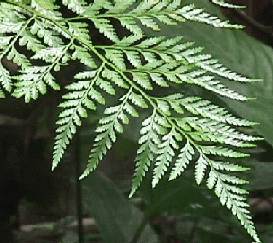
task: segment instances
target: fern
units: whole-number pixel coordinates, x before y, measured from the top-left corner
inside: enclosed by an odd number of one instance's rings
[[[169,178],[171,180],[173,180],[180,176],[184,171],[192,160],[193,158],[194,153],[194,149],[188,141],[180,151],[176,161]]]
[[[227,3],[223,0],[211,0],[212,2],[222,7],[233,8],[237,9],[240,8],[244,8],[244,6],[236,5],[228,3]]]
[[[35,100],[46,93],[48,89],[60,90],[63,85],[56,77],[56,73],[73,61],[81,63],[84,70],[76,74],[72,83],[65,87],[66,92],[63,96],[60,106],[61,112],[58,118],[53,156],[53,169],[57,167],[82,120],[90,115],[99,106],[106,107],[104,113],[98,123],[95,140],[89,156],[88,165],[81,177],[82,179],[98,167],[99,163],[111,148],[130,120],[137,118],[142,110],[146,109],[149,115],[141,124],[139,147],[135,161],[136,165],[130,197],[138,190],[145,175],[149,169],[153,170],[152,187],[156,186],[165,174],[169,173],[169,180],[173,180],[180,176],[190,163],[195,165],[195,178],[198,185],[206,179],[208,188],[214,191],[221,203],[231,210],[255,241],[260,242],[250,215],[245,195],[247,191],[240,186],[247,182],[231,174],[235,172],[240,174],[247,169],[225,160],[245,157],[249,155],[239,151],[240,148],[251,147],[259,138],[243,133],[241,127],[249,127],[255,124],[235,116],[225,109],[201,97],[191,96],[186,92],[174,94],[173,89],[201,87],[211,93],[234,100],[245,101],[247,97],[231,89],[221,82],[221,78],[231,81],[244,82],[255,81],[230,70],[200,48],[178,36],[174,38],[160,37],[146,37],[144,28],[159,32],[162,25],[175,25],[189,21],[201,22],[215,27],[242,28],[240,26],[221,19],[191,5],[183,5],[182,0],[147,0],[143,1],[129,0],[95,0],[90,3],[84,0],[64,0],[60,1],[34,0],[5,0],[0,3],[0,97],[11,95],[17,98],[24,97],[26,103]],[[109,44],[102,46],[92,41],[89,22],[108,40]],[[218,0],[212,0],[219,6],[237,8],[241,7]],[[65,7],[73,12],[73,17],[63,17],[60,7]],[[117,104],[109,107],[106,95],[115,96]],[[7,59],[18,65],[16,72],[9,70]],[[165,90],[166,95],[158,97],[155,91],[159,89]],[[126,34],[118,33],[117,28],[125,28]],[[216,156],[220,161],[215,161]]]

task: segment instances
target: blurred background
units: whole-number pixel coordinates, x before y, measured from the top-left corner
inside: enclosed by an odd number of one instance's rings
[[[217,198],[205,188],[194,185],[192,170],[188,170],[180,179],[170,182],[162,181],[155,190],[151,190],[149,174],[139,192],[132,200],[128,199],[134,165],[140,121],[133,122],[102,163],[98,171],[79,183],[78,178],[85,165],[94,135],[93,130],[100,114],[100,110],[89,118],[73,141],[72,145],[65,155],[63,162],[55,172],[51,172],[51,158],[54,135],[54,125],[58,111],[57,107],[62,93],[51,92],[37,102],[29,104],[13,99],[0,100],[0,241],[4,243],[155,243],[232,243],[247,243],[251,240],[230,212],[221,206]],[[184,24],[174,27],[163,28],[161,33],[170,36],[183,35],[185,39],[194,41],[229,67],[234,70],[254,78],[261,78],[265,81],[247,85],[228,83],[230,87],[256,99],[243,104],[217,98],[217,102],[230,108],[234,113],[259,123],[254,129],[256,134],[263,136],[265,140],[259,143],[257,148],[251,150],[252,157],[245,162],[254,169],[248,175],[251,182],[249,186],[251,210],[259,233],[264,243],[273,243],[273,91],[273,0],[236,0],[232,2],[247,5],[246,10],[228,10],[216,8],[208,0],[188,1],[184,3],[194,2],[199,6],[246,26],[242,31],[219,30],[199,24]],[[59,74],[58,79],[62,85],[67,84],[77,69],[77,64]],[[93,39],[98,42],[104,42],[96,34]],[[197,94],[210,95],[196,89]]]

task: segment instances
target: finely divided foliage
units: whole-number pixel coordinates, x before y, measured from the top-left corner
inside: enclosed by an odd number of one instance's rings
[[[129,121],[138,117],[144,108],[147,116],[142,123],[136,161],[136,166],[130,197],[137,191],[148,169],[153,169],[152,187],[156,186],[165,174],[169,173],[169,180],[175,180],[191,164],[195,165],[195,178],[198,185],[206,180],[207,187],[215,192],[221,203],[231,210],[255,241],[260,242],[254,227],[245,195],[247,191],[239,186],[248,182],[232,174],[243,172],[246,168],[227,161],[248,156],[237,149],[253,146],[253,142],[260,139],[243,133],[241,127],[253,126],[252,122],[233,116],[226,110],[200,97],[190,95],[185,91],[197,87],[230,99],[244,101],[248,98],[224,85],[220,79],[242,82],[248,82],[252,80],[231,71],[191,42],[184,41],[183,37],[146,37],[144,30],[159,31],[161,25],[174,25],[188,21],[195,21],[218,27],[241,28],[211,15],[204,10],[196,8],[192,5],[184,5],[182,0],[96,0],[92,1],[82,0],[7,0],[0,3],[0,97],[10,94],[17,98],[23,97],[27,103],[37,99],[49,89],[59,90],[63,85],[55,76],[62,68],[78,61],[82,66],[82,71],[76,74],[72,83],[65,87],[66,91],[60,104],[61,112],[57,121],[57,126],[53,157],[53,169],[57,166],[83,119],[89,116],[98,106],[107,107],[98,123],[93,147],[90,153],[87,167],[80,178],[83,178],[96,169],[98,165]],[[108,40],[107,45],[100,45],[92,40],[93,28]],[[223,7],[240,7],[217,0],[212,1]],[[113,96],[117,104],[109,107],[107,96]],[[70,10],[70,17],[63,17],[65,9]],[[10,68],[9,62],[16,64],[16,70]],[[161,89],[165,95],[161,96],[155,95]]]

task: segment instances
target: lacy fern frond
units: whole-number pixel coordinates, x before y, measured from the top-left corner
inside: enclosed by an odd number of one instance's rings
[[[230,3],[225,2],[227,1],[221,0],[211,0],[211,2],[218,5],[222,7],[231,8],[239,9],[241,8],[245,8],[245,6],[232,4]]]
[[[66,93],[62,97],[57,125],[53,156],[53,169],[57,167],[82,121],[100,106],[105,110],[98,123],[93,146],[90,152],[87,167],[80,178],[83,178],[96,169],[108,151],[131,120],[140,119],[139,113],[148,115],[142,123],[130,198],[137,191],[148,170],[152,170],[152,187],[156,186],[167,173],[170,181],[178,178],[190,164],[194,164],[197,185],[206,179],[208,188],[214,191],[221,203],[231,210],[255,241],[260,242],[250,215],[245,195],[247,191],[241,187],[247,182],[231,174],[240,174],[246,170],[242,166],[226,161],[247,157],[246,153],[240,152],[240,148],[252,147],[260,138],[243,133],[245,127],[251,127],[254,123],[233,115],[227,110],[214,104],[210,100],[192,95],[186,90],[200,88],[213,95],[217,95],[234,100],[244,101],[249,98],[232,89],[221,80],[246,83],[254,81],[227,68],[192,42],[187,42],[180,36],[169,38],[164,36],[148,37],[145,30],[159,31],[162,25],[175,25],[189,21],[201,22],[215,27],[242,28],[240,26],[221,19],[191,5],[183,5],[183,0],[146,0],[142,1],[130,0],[96,0],[92,1],[76,0],[49,1],[45,0],[4,0],[0,4],[0,97],[11,95],[17,98],[23,97],[27,103],[47,93],[48,89],[60,90],[64,84],[55,77],[63,68],[77,62],[81,67],[71,83],[65,87]],[[94,41],[92,27],[109,43],[103,46]],[[223,7],[239,7],[219,0],[213,0],[214,3]],[[116,105],[109,104],[108,96],[113,96]],[[70,12],[70,17],[62,15],[64,7]],[[16,70],[11,70],[8,62],[16,63]]]

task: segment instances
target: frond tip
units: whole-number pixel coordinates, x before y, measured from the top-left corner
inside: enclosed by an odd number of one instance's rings
[[[215,192],[215,193],[220,200],[221,204],[225,206],[232,211],[233,215],[234,215],[238,218],[242,225],[252,237],[256,242],[261,242],[256,232],[254,224],[250,215],[249,206],[244,195],[247,194],[247,191],[243,189],[239,189],[238,185],[249,183],[234,176],[227,175],[221,171],[232,171],[239,172],[245,169],[244,168],[229,164],[220,164],[214,161],[210,160],[208,163],[210,168],[210,170],[207,181],[207,187]]]
[[[222,7],[230,8],[239,9],[245,8],[245,6],[232,4],[230,3],[225,2],[227,1],[221,0],[211,0],[211,2],[218,5]]]
[[[256,80],[246,77],[227,68],[209,54],[203,52],[203,48],[194,46],[194,42],[188,42],[179,36],[171,38],[157,35],[153,37],[146,36],[145,28],[158,32],[163,24],[171,26],[190,21],[203,23],[219,28],[242,28],[192,5],[184,5],[182,0],[147,0],[143,1],[129,0],[97,0],[91,1],[77,0],[47,1],[49,0],[15,1],[6,0],[0,2],[0,99],[10,95],[19,98],[24,98],[26,102],[36,100],[47,93],[50,88],[58,92],[64,85],[66,93],[62,97],[59,107],[61,111],[56,123],[57,128],[53,152],[53,170],[60,164],[66,150],[84,119],[90,116],[99,106],[104,108],[103,114],[99,117],[93,146],[90,152],[87,166],[80,179],[85,177],[96,169],[122,133],[131,120],[143,118],[143,109],[147,110],[147,116],[142,122],[130,197],[136,193],[148,171],[152,170],[152,187],[156,187],[167,174],[172,181],[182,175],[189,165],[193,164],[195,169],[194,176],[198,185],[205,181],[208,188],[214,191],[221,203],[231,210],[255,241],[259,242],[246,200],[247,191],[242,187],[247,182],[236,176],[249,169],[228,161],[248,157],[239,149],[252,147],[260,138],[245,133],[245,128],[251,127],[254,123],[233,115],[227,110],[202,97],[189,95],[196,92],[196,88],[205,90],[209,97],[216,95],[238,101],[245,101],[249,99],[223,83],[222,79],[231,82],[249,83]],[[77,63],[77,72],[66,86],[58,77],[64,66],[70,66]],[[222,0],[212,0],[212,2],[223,7],[239,8]],[[74,13],[70,19],[62,15],[65,8]],[[107,45],[100,45],[94,40],[105,38]],[[95,31],[101,38],[92,38]],[[17,65],[7,65],[11,62]]]

